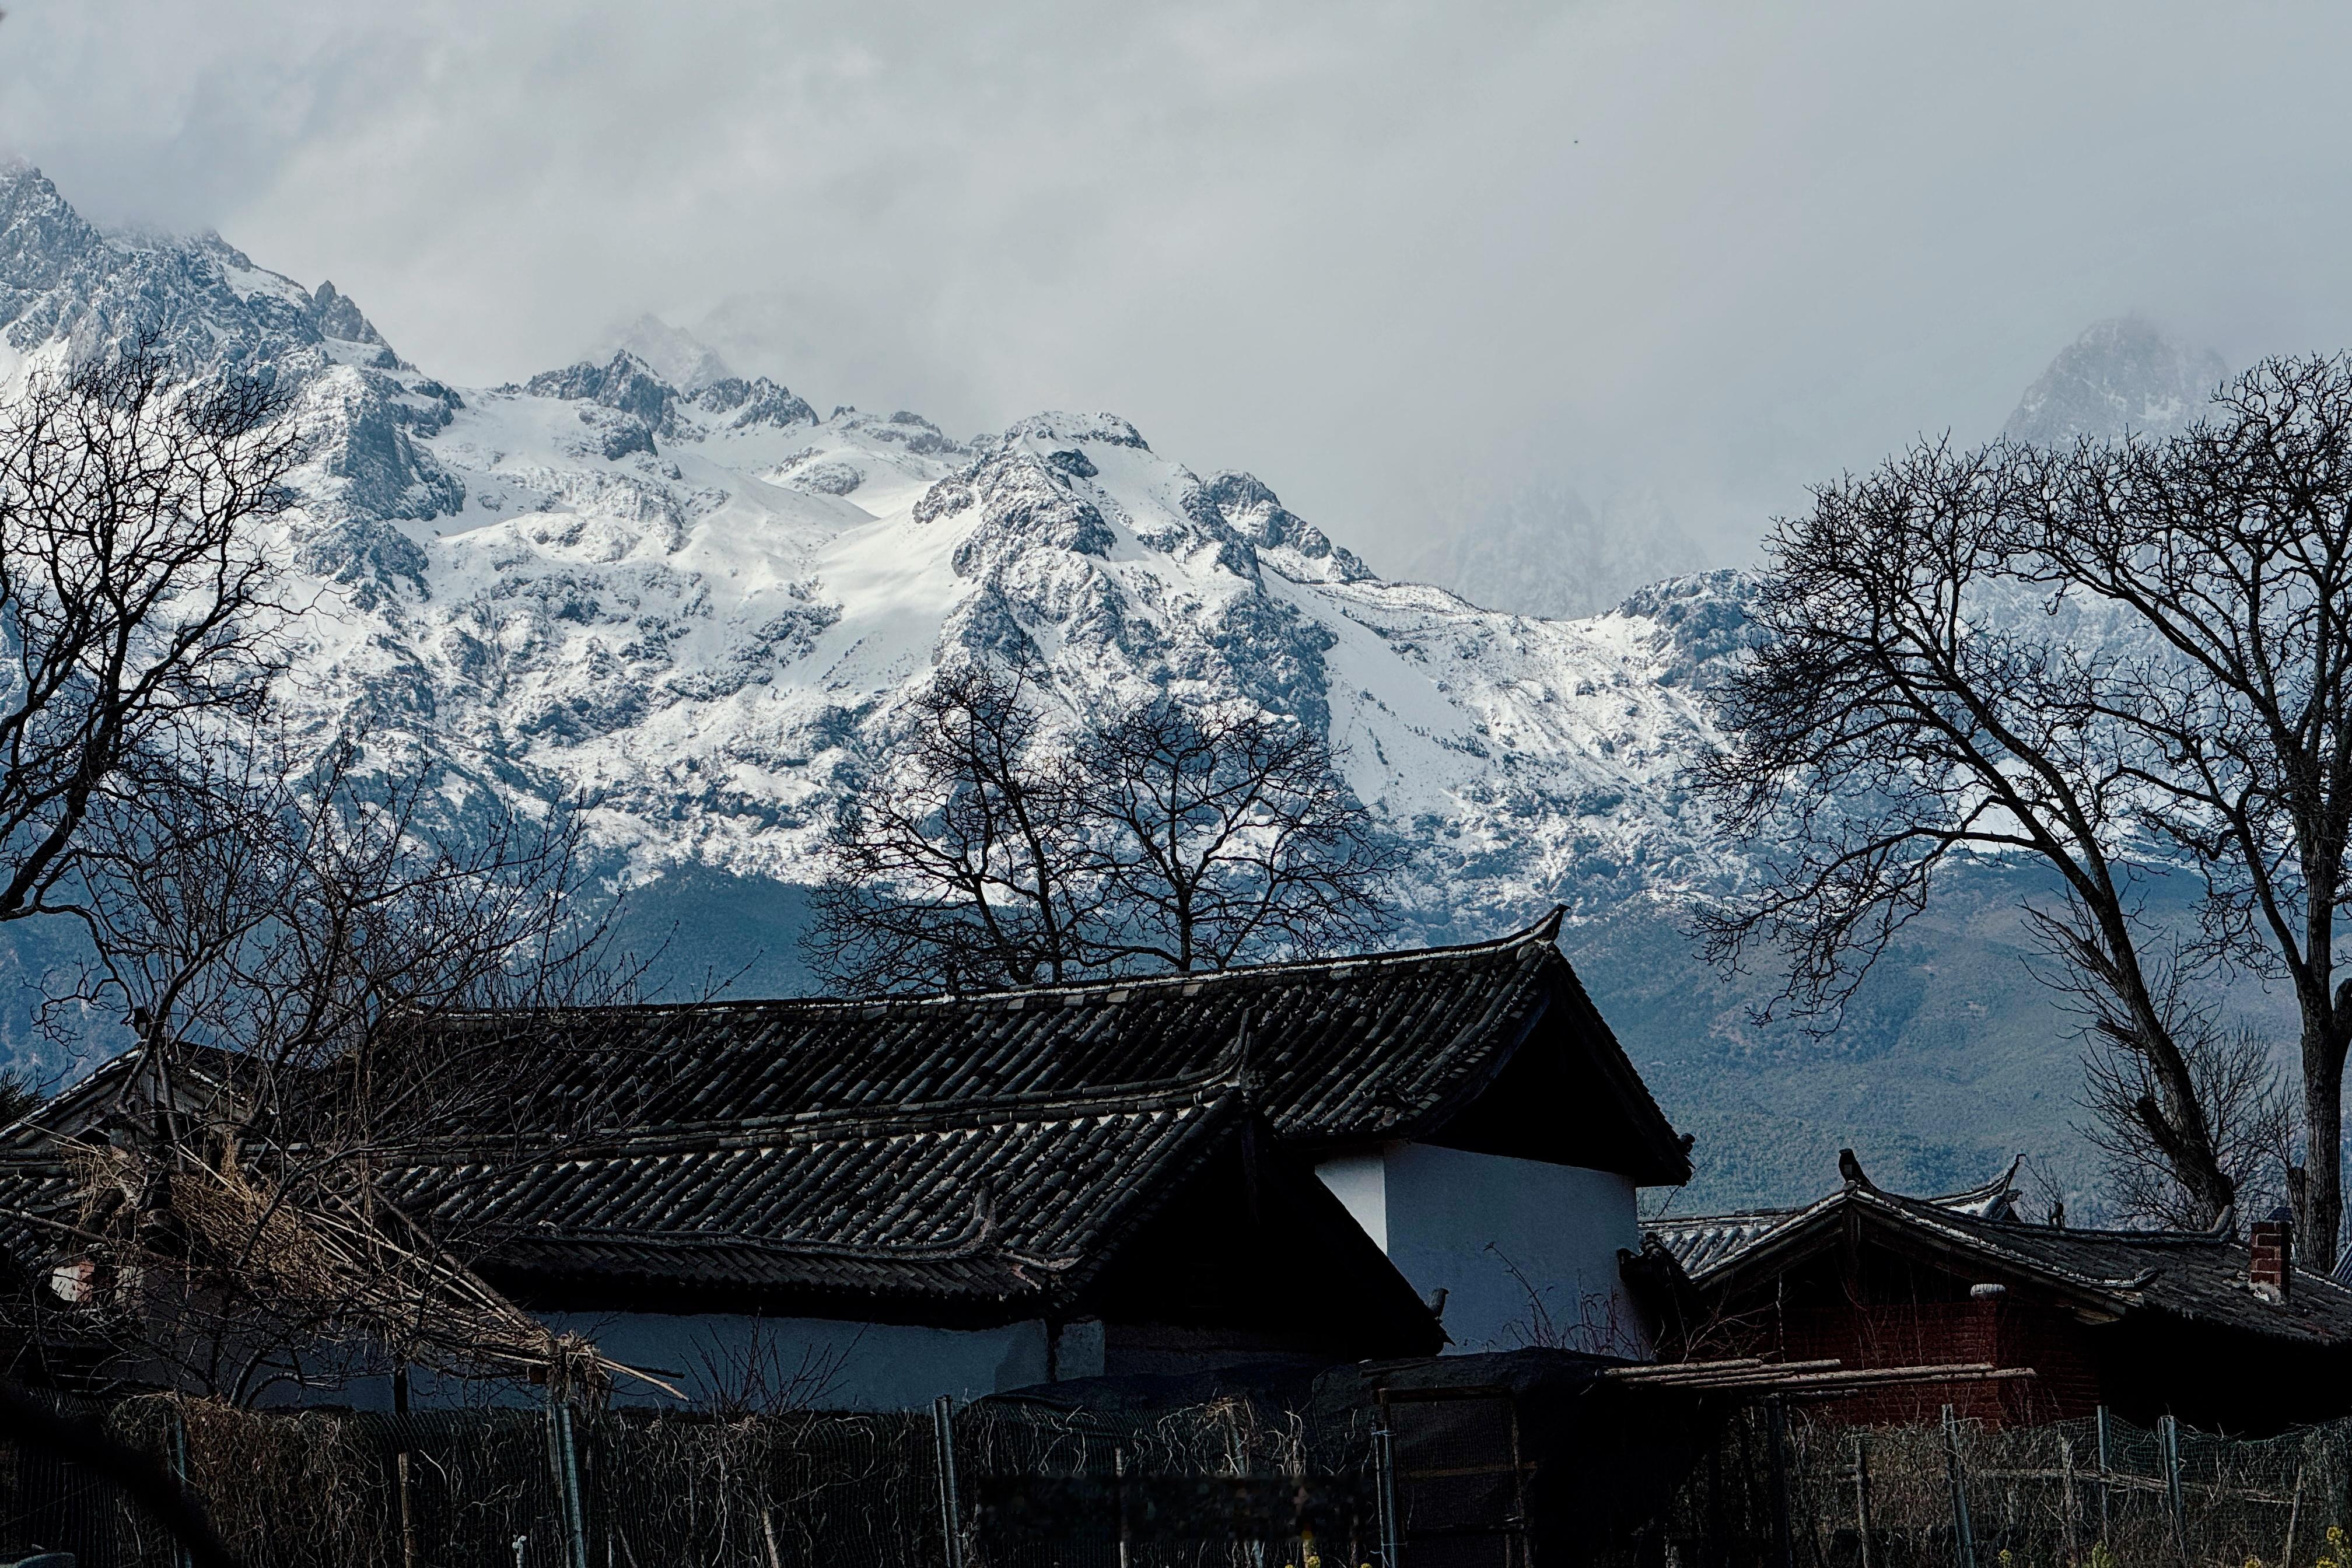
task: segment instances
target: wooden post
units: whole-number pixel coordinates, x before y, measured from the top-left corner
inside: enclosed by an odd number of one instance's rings
[[[1966,1478],[1960,1452],[1958,1428],[1953,1406],[1946,1404],[1942,1408],[1942,1422],[1945,1436],[1958,1568],[1976,1568],[1976,1558],[1966,1492]]]
[[[1867,1438],[1857,1434],[1853,1439],[1855,1497],[1858,1550],[1858,1568],[1870,1568],[1870,1543],[1871,1523]]]
[[[1708,1448],[1708,1511],[1709,1517],[1708,1551],[1701,1568],[1721,1568],[1728,1555],[1724,1518],[1723,1491],[1723,1437],[1720,1434]],[[1730,1429],[1727,1423],[1725,1434]]]
[[[396,1436],[395,1469],[400,1523],[403,1568],[417,1568],[417,1546],[414,1508],[411,1450],[409,1447],[410,1380],[407,1365],[404,1363],[395,1367],[391,1384]]]
[[[1784,1398],[1775,1395],[1767,1402],[1768,1428],[1776,1549],[1780,1568],[1794,1568],[1788,1467],[1786,1449],[1786,1410]]]
[[[404,1447],[395,1453],[394,1459],[400,1527],[403,1568],[417,1568],[416,1535],[412,1501],[412,1471],[410,1452]]]
[[[2108,1543],[2110,1532],[2110,1441],[2108,1411],[2102,1404],[2095,1411],[2096,1461],[2099,1479],[2099,1543],[2104,1546]]]

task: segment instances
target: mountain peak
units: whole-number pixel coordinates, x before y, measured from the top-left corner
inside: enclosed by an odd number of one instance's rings
[[[609,338],[607,346],[631,354],[663,381],[689,395],[719,382],[741,379],[719,353],[690,333],[647,312]]]
[[[340,292],[331,279],[322,282],[312,296],[311,318],[323,336],[383,347],[384,340],[352,300]]]
[[[2002,429],[2005,437],[2043,446],[2065,445],[2080,438],[2110,439],[2129,432],[2160,436],[2185,426],[2199,416],[2229,369],[2212,350],[2188,348],[2143,316],[2126,315],[2096,322],[2055,357],[2047,370],[2029,387]]]

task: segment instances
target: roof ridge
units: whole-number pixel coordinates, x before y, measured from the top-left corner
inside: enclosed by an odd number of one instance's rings
[[[1746,1220],[1786,1219],[1804,1211],[1797,1208],[1761,1208],[1758,1209],[1679,1215],[1664,1215],[1642,1218],[1639,1223],[1643,1229],[1713,1225]]]
[[[519,1139],[457,1137],[414,1141],[387,1151],[404,1159],[457,1153],[494,1144],[520,1151],[539,1142],[540,1152],[559,1157],[613,1158],[630,1152],[655,1152],[663,1145],[755,1146],[775,1133],[806,1142],[862,1129],[868,1137],[907,1136],[927,1132],[1019,1125],[1101,1114],[1142,1114],[1160,1110],[1216,1109],[1239,1096],[1239,1089],[1223,1068],[1206,1073],[1087,1093],[1019,1093],[979,1100],[936,1100],[698,1121],[623,1125],[577,1134],[530,1134]]]
[[[2016,1176],[2026,1160],[2023,1153],[2013,1155],[2008,1166],[1991,1181],[1969,1188],[1919,1199],[1948,1208],[1956,1208],[2004,1196],[2014,1187]]]
[[[1419,962],[1503,952],[1522,946],[1554,943],[1563,922],[1567,906],[1556,903],[1543,918],[1523,929],[1471,942],[1315,958],[1291,959],[1213,970],[1139,975],[1116,975],[1057,984],[987,991],[883,994],[865,997],[813,995],[614,1004],[563,1007],[457,1010],[435,1015],[434,1022],[585,1016],[627,1016],[666,1014],[715,1013],[787,1006],[822,1012],[1022,1002],[1032,998],[1080,996],[1142,989],[1234,984],[1258,977],[1321,971],[1352,971],[1364,967],[1397,967]]]
[[[1906,1194],[1880,1194],[1896,1202],[1922,1205],[1934,1210],[1939,1216],[1951,1216],[1977,1224],[2035,1235],[2054,1234],[2072,1237],[2119,1241],[2148,1245],[2202,1244],[2230,1246],[2243,1246],[2235,1237],[2210,1230],[2193,1231],[2171,1228],[2147,1230],[2074,1226],[2055,1226],[2022,1218],[1975,1215],[1948,1206],[1943,1200],[1911,1197]]]

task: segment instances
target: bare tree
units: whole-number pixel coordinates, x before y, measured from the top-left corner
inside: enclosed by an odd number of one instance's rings
[[[1771,876],[1755,894],[1701,918],[1711,955],[1736,965],[1761,943],[1778,947],[1789,962],[1782,997],[1817,1024],[1831,1020],[1957,855],[2030,855],[2056,869],[2068,900],[2043,918],[2060,959],[2112,994],[2117,1039],[2148,1064],[2149,1106],[2173,1172],[2201,1216],[2217,1217],[2234,1198],[2185,1055],[2158,1005],[2142,953],[2141,878],[2158,868],[2140,826],[2135,763],[2105,718],[2104,663],[2033,605],[2030,526],[2048,480],[2040,455],[2002,447],[1964,454],[1938,442],[1816,491],[1814,510],[1778,526],[1754,612],[1766,638],[1724,689],[1719,714],[1730,742],[1702,763],[1699,785],[1729,830],[1771,847]]]
[[[2286,1195],[2294,1118],[2269,1040],[2252,1028],[2226,1029],[2201,1016],[2181,1020],[2174,1026],[2212,1131],[2217,1159],[2234,1184],[2238,1202],[2252,1209],[2265,1209]],[[2170,1162],[2147,1135],[2143,1104],[2155,1091],[2145,1057],[2096,1032],[2084,1061],[2084,1089],[2079,1103],[2087,1119],[2075,1131],[2099,1157],[2105,1196],[2119,1219],[2179,1228],[2201,1228],[2211,1220],[2179,1181]]]
[[[142,794],[142,760],[219,714],[254,711],[277,661],[270,641],[273,571],[257,528],[291,504],[287,479],[303,454],[284,393],[275,384],[236,375],[193,383],[176,382],[166,359],[142,345],[61,372],[39,371],[0,413],[0,921],[40,913],[47,892],[70,875],[80,829],[105,793]]]
[[[2300,1243],[2315,1268],[2333,1267],[2343,1225],[2343,1075],[2352,1036],[2352,977],[2338,979],[2337,916],[2352,894],[2352,364],[2340,357],[2269,360],[2221,391],[2208,419],[2161,445],[2084,446],[2058,466],[2033,538],[2043,582],[2138,628],[2152,646],[2114,659],[2102,675],[2104,721],[2121,734],[2144,829],[2203,879],[2200,929],[2205,954],[2284,983],[2297,1002],[2305,1169],[2288,1173]]]
[[[1085,965],[1083,929],[1090,915],[1087,852],[1076,772],[1068,753],[1045,736],[1027,673],[974,663],[944,673],[908,704],[904,743],[849,793],[828,840],[829,868],[806,945],[820,970],[861,992],[931,986],[961,991],[1061,982]]]
[[[139,1027],[139,1056],[97,1137],[67,1141],[87,1197],[69,1244],[91,1287],[33,1328],[37,1340],[102,1341],[121,1373],[248,1402],[283,1380],[331,1384],[355,1365],[407,1364],[513,1374],[572,1353],[466,1269],[463,1237],[425,1234],[378,1194],[378,1176],[403,1151],[457,1129],[473,1136],[484,1162],[543,1155],[546,1132],[522,1110],[543,1059],[518,1050],[511,1032],[441,1027],[457,1014],[609,999],[634,976],[605,963],[609,907],[593,914],[575,826],[478,802],[461,821],[445,821],[449,782],[431,771],[383,777],[350,744],[307,769],[265,733],[247,744],[191,750],[173,788],[87,822],[68,908],[93,933],[97,962],[51,999],[53,1006],[120,1010]],[[538,1037],[541,1052],[593,1043]]]
[[[1050,733],[1035,704],[1033,677],[974,665],[946,673],[912,703],[905,742],[848,796],[829,840],[831,863],[807,948],[819,971],[853,990],[1019,986],[1138,967],[1187,971],[1374,940],[1382,929],[1381,900],[1397,864],[1337,774],[1330,748],[1294,721],[1252,712],[1196,710],[1169,699],[1142,705],[1068,741]]]
[[[1369,944],[1385,930],[1381,900],[1396,868],[1396,855],[1376,838],[1368,814],[1339,780],[1329,745],[1297,721],[1246,709],[1208,710],[1163,697],[1120,714],[1080,748],[1078,785],[1087,815],[1108,831],[1096,834],[1095,868],[1102,882],[1100,931],[1090,941],[1099,959],[1116,966],[1144,963],[1181,972],[1227,967],[1248,957]]]
[[[1758,610],[1767,641],[1731,683],[1722,711],[1732,743],[1706,764],[1703,786],[1732,827],[1777,845],[1779,863],[1762,891],[1704,922],[1715,954],[1734,963],[1757,942],[1777,943],[1791,959],[1785,996],[1816,1016],[1830,1016],[1957,854],[2025,855],[2056,869],[2064,897],[2033,919],[2077,995],[2097,994],[2096,1033],[2140,1064],[2126,1074],[2136,1129],[2187,1198],[2179,1213],[2210,1223],[2236,1195],[2192,1049],[2163,999],[2168,968],[2197,986],[2235,964],[2289,981],[2301,1014],[2302,1121],[2310,1171],[2288,1173],[2307,1258],[2331,1267],[2341,1230],[2342,1070],[2352,1033],[2352,986],[2336,980],[2336,916],[2348,897],[2346,847],[2352,836],[2352,369],[2341,360],[2277,360],[2224,389],[2206,420],[2163,443],[2088,444],[2059,455],[2002,446],[1963,454],[1938,443],[1818,491],[1811,514],[1780,525]],[[2198,886],[2196,940],[2162,964],[2153,960],[2175,937],[2147,914],[2147,890],[2168,876]]]

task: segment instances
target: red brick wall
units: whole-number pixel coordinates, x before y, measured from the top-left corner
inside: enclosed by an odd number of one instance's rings
[[[1906,1385],[1823,1403],[1823,1413],[1858,1425],[1933,1419],[1948,1403],[1963,1417],[2005,1424],[2088,1415],[2098,1403],[2097,1381],[2077,1323],[2050,1304],[2004,1298],[1952,1301],[1849,1302],[1790,1312],[1781,1336],[1784,1360],[1837,1359],[1847,1368],[1988,1363],[1998,1368],[2033,1368],[2033,1379]]]
[[[2032,1379],[1906,1385],[1819,1403],[1822,1415],[1859,1424],[1933,1420],[1947,1403],[1964,1417],[2009,1424],[2088,1415],[2099,1403],[2099,1384],[2086,1328],[2059,1304],[2021,1288],[1987,1300],[1971,1297],[1970,1282],[1865,1248],[1860,1258],[1818,1258],[1748,1295],[1691,1352],[1696,1356],[1758,1354],[1781,1361],[1836,1360],[1846,1369],[1984,1363],[2000,1368],[2033,1368]]]

